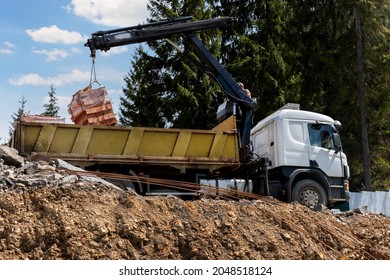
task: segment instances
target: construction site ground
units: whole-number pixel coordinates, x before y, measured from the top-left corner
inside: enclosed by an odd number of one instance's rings
[[[0,260],[22,260],[26,259],[41,260],[179,260],[253,260],[262,259],[275,260],[390,259],[390,218],[382,215],[353,211],[334,213],[329,210],[318,212],[297,204],[285,203],[266,197],[256,200],[233,200],[215,199],[208,197],[190,201],[172,197],[145,197],[98,182],[90,181],[76,175],[70,175],[58,170],[53,164],[31,163],[17,167],[0,163]]]

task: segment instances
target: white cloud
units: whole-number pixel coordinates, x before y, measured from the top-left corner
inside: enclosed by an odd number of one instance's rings
[[[6,41],[2,43],[5,45],[5,48],[0,48],[0,54],[4,54],[8,55],[15,54],[15,52],[11,49],[15,47],[12,43]]]
[[[83,52],[79,49],[81,48],[72,47],[71,49],[72,53],[76,54],[80,54]]]
[[[0,54],[8,54],[6,55],[10,54],[14,54],[15,52],[9,49],[0,49]]]
[[[135,25],[146,22],[146,20],[148,13],[146,8],[148,0],[117,0],[113,1],[101,0],[72,0],[71,7],[67,6],[66,9],[69,10],[71,9],[75,15],[83,17],[92,22],[97,24],[109,26],[122,26],[120,27]]]
[[[48,84],[45,79],[39,75],[35,73],[29,73],[31,74],[26,74],[14,79],[10,79],[9,82],[13,85],[19,86],[26,85],[48,85]]]
[[[103,57],[108,57],[114,55],[120,54],[123,53],[127,53],[129,52],[129,48],[126,46],[117,46],[119,47],[111,48],[109,51],[105,52],[100,52]]]
[[[57,98],[57,105],[60,107],[67,107],[67,105],[71,103],[72,98],[68,96],[63,96],[58,95],[54,96]],[[50,102],[50,98],[48,95],[44,97],[42,101],[42,104],[48,104]]]
[[[43,49],[41,50],[33,50],[33,54],[34,53],[42,55],[45,55],[47,61],[54,61],[60,58],[65,58],[69,56],[69,54],[67,51],[60,49],[54,48],[56,49],[48,50]]]
[[[66,12],[70,13],[72,9],[70,5],[69,4],[65,6],[61,6],[61,8],[65,10]]]
[[[57,102],[58,106],[62,107],[66,107],[71,103],[72,99],[72,97],[68,96],[57,96],[58,100]],[[46,102],[45,104],[47,104]]]
[[[15,46],[15,45],[7,41],[3,43],[5,44],[4,45],[8,48],[14,48]]]
[[[39,29],[29,29],[25,31],[35,42],[52,43],[75,44],[86,41],[87,37],[80,34],[79,32],[63,30],[54,25],[47,27],[43,27]]]
[[[108,91],[110,95],[119,95],[123,94],[123,89],[108,89],[110,90],[106,90]]]
[[[62,86],[76,82],[89,82],[90,78],[90,71],[82,71],[78,69],[75,69],[70,72],[62,74],[52,77],[43,77],[36,73],[32,73],[21,75],[13,79],[9,79],[9,83],[16,86],[32,85],[33,86],[49,86],[53,84],[55,86]]]

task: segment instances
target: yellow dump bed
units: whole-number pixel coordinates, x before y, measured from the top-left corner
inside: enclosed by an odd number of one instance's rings
[[[233,116],[212,130],[164,129],[158,128],[104,126],[85,126],[70,124],[31,123],[19,121],[15,129],[12,146],[18,150],[21,155],[26,156],[33,154],[40,154],[62,159],[78,166],[85,167],[95,164],[139,164],[171,166],[182,170],[188,168],[202,168],[214,171],[223,168],[233,168],[239,166],[238,139]]]

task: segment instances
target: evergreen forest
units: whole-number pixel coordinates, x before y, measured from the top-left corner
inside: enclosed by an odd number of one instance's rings
[[[235,25],[226,29],[205,31],[198,34],[200,39],[236,80],[242,82],[257,101],[254,117],[254,124],[287,103],[299,103],[301,109],[323,113],[341,122],[343,126],[341,133],[344,151],[347,155],[351,173],[350,184],[352,190],[390,190],[390,0],[288,0],[150,0],[148,4],[149,22],[182,16],[192,16],[194,20],[222,17],[235,17]],[[149,42],[139,46],[130,59],[129,71],[124,78],[125,85],[120,101],[119,122],[123,125],[155,127],[194,128],[211,129],[215,124],[217,107],[226,98],[219,85],[206,74],[200,71],[168,42],[162,40]],[[173,40],[186,50],[186,42],[179,37]]]

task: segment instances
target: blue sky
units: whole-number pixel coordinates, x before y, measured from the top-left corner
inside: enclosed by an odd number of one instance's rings
[[[23,96],[27,101],[25,105],[25,111],[34,114],[41,114],[44,110],[43,104],[47,103],[50,86],[54,86],[60,109],[60,116],[66,119],[66,123],[72,123],[67,108],[73,94],[89,84],[92,64],[88,48],[83,45],[93,32],[144,23],[148,16],[146,8],[147,0],[33,0],[3,1],[0,11],[0,116],[0,142],[4,143],[8,138],[13,114],[17,112]],[[124,86],[123,77],[130,71],[130,63],[137,45],[133,45],[114,48],[106,53],[98,52],[96,59],[96,77],[100,84],[105,86],[114,106],[114,113],[118,113],[120,95]]]

